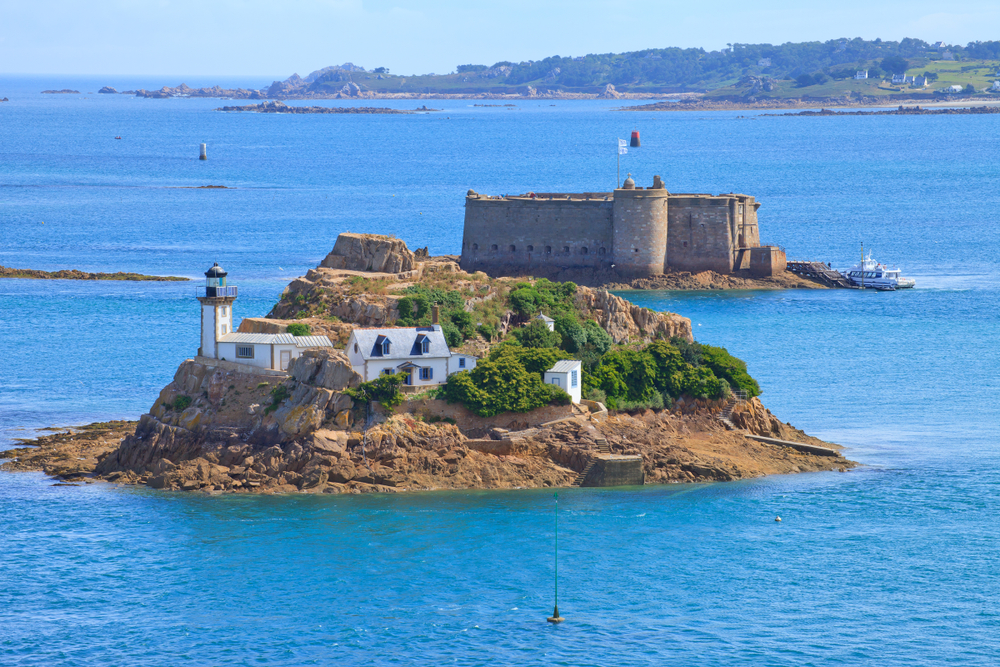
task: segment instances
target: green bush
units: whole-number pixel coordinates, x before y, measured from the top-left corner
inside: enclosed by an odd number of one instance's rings
[[[278,408],[280,403],[291,395],[289,388],[284,383],[273,388],[270,393],[271,399],[271,404],[265,408],[265,414],[268,414],[274,411]]]
[[[491,342],[499,338],[499,332],[496,327],[486,324],[482,324],[477,328],[477,332],[488,342]]]
[[[576,318],[569,315],[563,315],[555,319],[555,331],[559,333],[562,337],[562,348],[569,352],[574,353],[580,350],[587,342],[588,337],[587,332],[579,323]]]
[[[600,364],[587,379],[591,386],[602,390],[606,393],[609,405],[613,404],[617,405],[618,401],[647,402],[656,391],[656,364],[649,352],[626,349],[618,349],[605,354]]]
[[[589,320],[583,325],[587,335],[587,344],[593,347],[596,352],[600,355],[607,353],[611,348],[614,342],[611,336],[594,320]]]
[[[734,387],[748,393],[750,397],[758,396],[762,393],[759,384],[749,375],[745,362],[729,354],[725,348],[706,345],[701,345],[701,364],[711,369],[718,378],[726,380],[727,388]]]
[[[174,400],[171,406],[174,411],[182,411],[191,405],[193,399],[189,396],[183,395],[178,395]]]
[[[311,332],[310,326],[304,323],[292,323],[287,325],[286,332],[294,336],[308,336]]]
[[[442,330],[447,343],[449,347],[454,348],[461,346],[463,339],[462,333],[455,325],[450,322],[445,322],[442,326]]]
[[[602,390],[597,388],[589,387],[584,389],[583,394],[585,399],[599,402],[606,405],[607,399],[606,393]]]
[[[463,308],[449,312],[448,316],[452,323],[460,332],[463,339],[473,338],[476,334],[476,327],[472,313],[466,312]]]
[[[561,344],[562,338],[558,332],[549,330],[548,326],[544,321],[537,319],[533,319],[529,324],[514,331],[513,335],[523,347],[544,348],[552,348],[557,347]]]
[[[405,379],[405,375],[401,373],[382,375],[371,381],[362,383],[356,388],[345,389],[344,393],[361,402],[368,403],[376,401],[387,407],[392,408],[402,403],[403,397],[400,387]]]
[[[572,401],[572,399],[568,393],[559,386],[552,384],[544,384],[543,386],[547,388],[549,401],[548,401],[550,405],[569,405]]]
[[[530,373],[535,373],[541,375],[561,360],[571,358],[568,354],[557,348],[528,348],[512,343],[505,342],[493,348],[489,356],[493,361],[503,356],[513,356]]]
[[[446,386],[446,399],[450,402],[459,402],[479,416],[489,417],[508,412],[524,412],[547,404],[551,398],[549,392],[538,374],[528,372],[514,355],[506,354],[480,361],[472,371],[464,371],[451,375]]]

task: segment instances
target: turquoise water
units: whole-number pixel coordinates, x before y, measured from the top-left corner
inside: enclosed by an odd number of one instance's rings
[[[319,262],[342,230],[391,233],[435,253],[459,252],[464,190],[493,193],[608,188],[614,181],[614,139],[639,126],[644,144],[622,163],[643,184],[658,172],[672,191],[742,191],[758,196],[763,240],[784,245],[791,255],[851,265],[862,241],[917,280],[917,290],[894,293],[819,292],[627,293],[634,302],[691,316],[698,340],[725,346],[748,363],[774,413],[813,434],[847,445],[861,470],[770,478],[722,485],[560,491],[560,609],[568,622],[551,628],[553,497],[540,491],[446,493],[369,497],[212,498],[106,486],[54,487],[40,474],[0,474],[0,663],[7,664],[694,664],[988,664],[1000,660],[998,469],[997,245],[993,219],[998,199],[998,117],[753,118],[749,112],[626,114],[610,102],[523,102],[513,109],[477,108],[464,101],[434,101],[440,113],[412,116],[230,116],[214,113],[215,100],[142,100],[121,96],[41,96],[45,88],[153,87],[159,82],[0,80],[0,192],[0,264],[45,269],[125,270],[197,277],[216,260],[241,287],[236,316],[265,315],[289,280]],[[134,417],[147,410],[178,364],[198,347],[194,283],[135,284],[0,280],[0,445],[42,426]],[[206,183],[235,187],[221,192],[177,188]],[[200,141],[209,143],[209,161],[196,160]]]

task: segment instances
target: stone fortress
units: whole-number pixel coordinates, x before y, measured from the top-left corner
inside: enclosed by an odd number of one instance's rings
[[[494,276],[529,275],[578,279],[590,275],[604,280],[646,278],[670,272],[691,272],[714,271],[722,274],[745,273],[761,277],[777,275],[787,268],[784,249],[760,244],[757,216],[758,203],[753,196],[738,194],[676,194],[668,192],[659,176],[655,176],[649,188],[637,187],[629,176],[621,188],[601,193],[531,193],[515,196],[490,197],[468,190],[460,268],[468,272],[481,271]]]

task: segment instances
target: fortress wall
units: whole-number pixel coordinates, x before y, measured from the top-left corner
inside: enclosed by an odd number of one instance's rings
[[[462,270],[501,274],[512,269],[529,272],[536,269],[543,273],[565,268],[599,268],[610,265],[612,254],[612,201],[602,199],[533,199],[523,198],[491,199],[470,195],[466,200],[466,210],[461,260]]]
[[[669,269],[696,272],[710,270],[729,274],[734,269],[735,248],[733,211],[735,200],[729,197],[714,197],[691,195],[673,195],[670,199],[668,218],[667,251],[666,263]]]
[[[644,277],[661,274],[665,271],[668,235],[669,193],[664,189],[619,189],[614,192],[613,226],[615,271],[624,277]]]

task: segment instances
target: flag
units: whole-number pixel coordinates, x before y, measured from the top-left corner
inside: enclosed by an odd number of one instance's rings
[[[620,147],[619,150],[619,155],[622,155],[627,154],[628,150],[627,151],[627,147]]]
[[[618,144],[619,148],[623,148],[627,146],[627,141],[623,139],[618,139]]]

